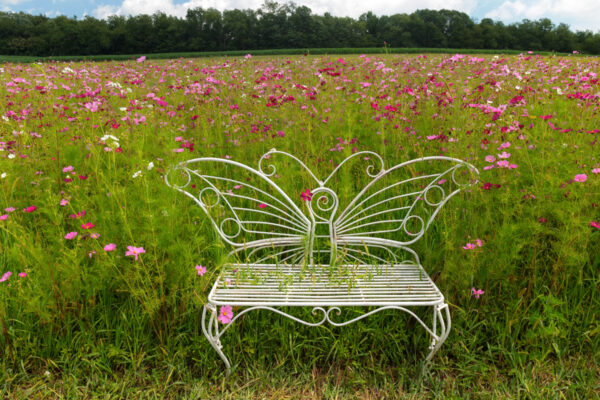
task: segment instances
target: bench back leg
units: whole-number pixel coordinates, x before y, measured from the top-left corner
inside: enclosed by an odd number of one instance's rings
[[[225,364],[226,368],[226,376],[229,376],[231,372],[231,366],[229,361],[222,351],[222,345],[220,341],[220,337],[217,316],[217,309],[214,304],[208,303],[203,308],[201,325],[202,323],[202,330],[205,336],[211,345],[219,355]],[[210,314],[208,325],[206,320],[207,316],[207,309]]]

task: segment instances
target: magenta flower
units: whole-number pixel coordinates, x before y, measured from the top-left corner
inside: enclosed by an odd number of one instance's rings
[[[128,250],[126,251],[125,256],[134,256],[136,261],[138,260],[138,255],[145,253],[145,251],[143,247],[141,247],[127,246]]]
[[[228,305],[227,305],[220,307],[220,313],[218,317],[218,319],[221,323],[225,324],[229,323],[232,319],[233,315],[232,311],[232,307]]]
[[[38,208],[35,206],[30,206],[22,210],[25,212],[30,213],[36,210]]]
[[[95,227],[95,225],[89,222],[87,223],[81,224],[81,228],[85,230],[90,229],[94,227]]]
[[[595,221],[591,221],[590,223],[590,227],[591,226],[595,228],[600,229],[600,223],[599,223]]]
[[[9,278],[12,274],[12,272],[10,271],[6,271],[8,272],[4,273],[0,279],[0,282],[3,282],[9,279]]]
[[[203,276],[206,272],[207,269],[201,265],[196,265],[195,268],[197,270],[197,274],[201,276]]]
[[[482,294],[484,294],[484,291],[480,289],[478,289],[476,290],[473,286],[472,291],[472,295],[477,299],[479,299]]]
[[[75,232],[70,232],[66,234],[64,238],[68,240],[70,240],[74,239],[77,235],[78,233],[74,231]]]
[[[301,192],[301,197],[303,201],[311,201],[313,196],[313,193],[308,189],[305,190],[307,191]]]
[[[263,209],[267,207],[267,205],[263,203],[261,203],[257,206],[262,209]]]
[[[110,243],[104,246],[104,250],[107,252],[110,252],[115,250],[117,246],[113,243]]]
[[[575,182],[585,182],[587,179],[587,175],[585,174],[579,174],[575,176],[574,179]]]

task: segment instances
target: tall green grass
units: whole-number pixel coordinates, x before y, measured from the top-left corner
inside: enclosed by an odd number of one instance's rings
[[[218,69],[222,59],[152,61],[152,65],[125,62],[128,75],[118,77],[117,63],[68,64],[70,68],[88,71],[78,80],[61,71],[63,64],[4,66],[3,84],[18,75],[30,80],[63,82],[79,90],[83,78],[93,88],[93,77],[118,81],[133,90],[123,98],[109,95],[104,85],[101,110],[93,114],[82,107],[89,98],[69,97],[67,88],[45,94],[33,90],[10,96],[6,85],[0,85],[0,94],[12,100],[13,106],[4,105],[1,113],[31,107],[36,118],[3,121],[2,142],[15,141],[12,148],[28,157],[0,158],[0,206],[17,208],[0,226],[0,270],[14,273],[0,288],[0,393],[7,398],[61,397],[66,398],[492,398],[592,398],[599,394],[600,232],[588,223],[599,220],[600,176],[589,172],[597,164],[596,135],[577,131],[597,128],[597,110],[553,93],[541,62],[553,67],[566,63],[559,79],[567,80],[572,70],[597,69],[598,59],[540,57],[532,64],[511,56],[509,69],[535,74],[527,83],[508,75],[498,92],[475,73],[482,68],[477,64],[458,64],[451,70],[438,67],[445,56],[412,57],[377,54],[376,59],[394,68],[402,80],[390,85],[390,95],[410,84],[421,86],[436,72],[446,83],[418,102],[404,94],[390,100],[376,100],[381,84],[362,90],[358,85],[373,68],[354,55],[344,58],[357,69],[344,72],[353,82],[338,82],[332,76],[324,86],[316,70],[334,63],[338,57],[275,57],[234,61],[231,67]],[[453,324],[450,336],[433,361],[431,373],[417,380],[421,360],[427,351],[428,336],[415,321],[394,311],[383,312],[344,328],[325,326],[310,328],[262,311],[244,315],[223,337],[224,348],[235,367],[230,378],[222,376],[223,365],[200,331],[201,308],[229,249],[220,242],[200,209],[192,201],[164,185],[163,174],[174,163],[198,156],[226,156],[253,165],[271,148],[292,152],[322,176],[326,176],[335,164],[353,152],[351,144],[333,153],[338,137],[357,140],[356,149],[378,151],[389,164],[420,156],[441,154],[468,160],[480,168],[502,142],[511,141],[511,159],[519,168],[482,171],[481,184],[449,201],[432,228],[415,247],[425,267],[450,303]],[[459,96],[465,88],[473,89],[482,84],[485,90],[469,100],[505,104],[526,84],[536,91],[526,95],[529,118],[508,110],[487,135],[491,116],[463,106]],[[284,87],[297,101],[277,108],[264,107],[269,94],[282,92],[270,85],[266,96],[254,100],[256,82],[268,66],[290,77]],[[210,95],[184,93],[182,88],[206,77],[201,68],[216,69],[215,77],[226,82]],[[376,119],[370,102],[397,104],[403,119]],[[132,97],[141,108],[130,110],[146,116],[146,124],[125,124],[120,107],[130,107]],[[122,153],[107,152],[99,139],[106,134],[118,136]],[[452,82],[456,101],[441,111],[437,101]],[[194,142],[195,152],[174,153],[177,135]],[[515,120],[524,123],[523,139],[499,129]],[[538,115],[554,114],[553,122],[575,130],[569,133],[552,130]],[[137,262],[124,255],[127,245],[143,246],[146,251]],[[314,101],[303,96],[291,83],[320,88]],[[170,104],[164,111],[146,97],[153,89]],[[93,221],[99,239],[89,238],[79,224]],[[468,252],[461,247],[475,238],[483,239],[483,247]],[[78,119],[68,122],[55,103],[68,106]],[[428,141],[426,135],[446,133],[455,141]],[[571,182],[574,175],[585,171],[589,179],[582,184]],[[292,194],[306,189],[301,182],[288,182]],[[470,295],[472,286],[486,290],[479,300]],[[308,310],[287,310],[306,319],[314,318]],[[202,277],[196,275],[195,264],[203,264],[209,271]],[[232,86],[234,69],[247,83]],[[115,242],[117,251],[104,252],[103,245]],[[84,209],[87,215],[79,220],[68,217]],[[499,184],[501,188],[481,189],[483,182]],[[70,230],[80,232],[74,240],[63,239]],[[138,77],[145,83],[137,85],[122,82]],[[38,208],[30,214],[20,210],[33,204]],[[345,316],[357,315],[359,310],[349,309]],[[482,139],[489,139],[488,149],[482,149]],[[75,173],[61,172],[71,164]],[[375,74],[374,82],[389,79]]]

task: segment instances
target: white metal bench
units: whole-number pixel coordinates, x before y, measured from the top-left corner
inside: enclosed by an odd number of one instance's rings
[[[233,261],[225,265],[210,293],[202,315],[202,329],[207,339],[223,360],[229,374],[231,365],[222,350],[220,338],[236,319],[251,310],[267,309],[309,326],[317,326],[327,322],[336,326],[346,325],[385,309],[395,309],[410,313],[433,338],[424,366],[448,337],[451,324],[449,308],[442,294],[423,268],[416,252],[407,247],[421,238],[442,206],[462,189],[476,182],[478,171],[474,166],[461,160],[447,157],[424,157],[386,168],[383,159],[374,152],[357,152],[340,163],[325,180],[318,179],[302,161],[289,154],[272,149],[261,158],[256,169],[230,159],[198,158],[178,164],[165,177],[167,184],[192,198],[206,214],[220,237],[234,248],[230,255]],[[291,306],[313,307],[313,314],[321,313],[320,320],[310,322],[291,315],[279,308]],[[334,320],[332,312],[339,316],[343,307],[376,307],[356,318],[340,322]],[[227,326],[217,322],[218,306],[242,307]],[[410,309],[419,306],[432,307],[432,326],[428,325]],[[303,189],[295,195],[282,189],[290,186]],[[277,174],[276,159],[285,163]],[[355,185],[363,186],[356,195]]]

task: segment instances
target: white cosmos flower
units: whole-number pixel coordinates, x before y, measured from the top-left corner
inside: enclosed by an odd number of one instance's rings
[[[99,140],[106,142],[109,139],[111,139],[117,142],[120,140],[116,137],[112,135],[107,135],[109,134],[105,135]]]
[[[142,171],[141,173],[141,170],[139,170],[133,174],[132,177],[132,178],[136,178],[141,175]]]
[[[149,171],[154,167],[154,163],[152,161],[148,164],[147,169]]]

